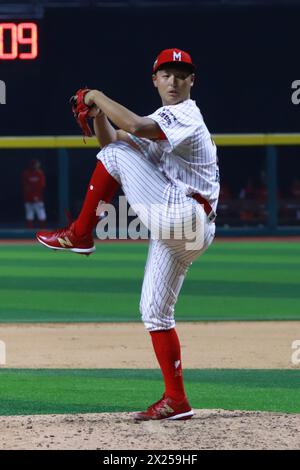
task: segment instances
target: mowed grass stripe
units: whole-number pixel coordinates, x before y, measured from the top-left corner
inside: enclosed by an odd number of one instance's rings
[[[136,321],[139,317],[139,300],[148,245],[140,244],[117,243],[98,246],[98,252],[90,258],[76,256],[70,253],[54,253],[40,246],[0,246],[0,321],[69,321],[86,321],[128,321]],[[300,272],[298,268],[300,260],[300,247],[295,243],[215,243],[204,256],[199,258],[193,263],[183,287],[176,310],[176,319],[181,320],[213,320],[296,319],[300,319]],[[239,256],[245,258],[247,262],[238,261]]]
[[[147,244],[118,243],[114,244],[104,244],[97,247],[97,251],[90,257],[80,256],[64,252],[54,252],[38,245],[34,246],[18,245],[0,245],[0,266],[6,262],[26,264],[26,261],[30,261],[31,265],[35,263],[39,266],[44,262],[49,263],[49,266],[62,265],[69,265],[81,267],[85,265],[92,266],[103,263],[105,261],[112,263],[121,263],[124,261],[140,262],[144,264],[148,249]],[[195,263],[199,262],[208,264],[222,262],[239,265],[247,263],[251,266],[253,264],[266,264],[271,267],[274,265],[280,265],[285,263],[291,265],[299,263],[300,257],[300,244],[286,243],[279,244],[273,243],[258,242],[253,245],[252,249],[248,249],[251,244],[221,243],[219,242],[212,245],[204,257],[199,258]]]
[[[133,248],[132,252],[116,253],[101,253],[97,252],[88,257],[67,252],[55,252],[48,250],[47,254],[41,252],[39,246],[35,253],[25,252],[27,253],[2,253],[0,257],[0,262],[2,266],[6,262],[24,263],[28,262],[32,264],[35,262],[39,263],[44,262],[49,263],[49,266],[58,265],[70,265],[80,267],[86,265],[100,265],[104,262],[117,262],[135,261],[145,263],[147,255],[147,250],[143,253],[136,253]],[[293,265],[299,263],[300,253],[298,252],[287,254],[278,252],[276,256],[268,253],[260,254],[253,253],[248,255],[244,253],[239,254],[235,252],[221,253],[216,253],[211,246],[202,258],[199,257],[195,262],[209,257],[211,263],[217,263],[224,262],[230,264],[243,264],[247,263],[252,264],[254,263],[258,265],[265,264],[271,267],[274,265],[287,264]]]
[[[120,299],[118,295],[89,293],[59,293],[50,296],[48,292],[36,292],[33,303],[32,292],[19,290],[18,296],[12,296],[11,291],[1,291],[0,317],[2,322],[36,322],[50,322],[55,321],[68,322],[77,321],[81,322],[114,321],[140,321],[139,307],[140,293],[132,294],[124,293]],[[273,299],[260,299],[258,307],[257,299],[248,297],[243,298],[210,296],[201,298],[195,305],[195,298],[187,295],[182,295],[178,301],[176,317],[177,321],[241,320],[299,320],[299,299],[277,299],[275,303]]]
[[[65,292],[57,292],[55,295],[48,292],[38,291],[33,295],[31,291],[20,290],[17,296],[12,296],[11,291],[0,291],[1,298],[0,311],[0,318],[2,322],[90,322],[139,321],[140,317],[139,310],[139,294],[132,294],[124,293],[121,297],[117,295],[99,293]]]
[[[80,279],[76,278],[70,277],[64,279],[52,277],[32,277],[28,276],[23,278],[15,277],[5,278],[1,280],[1,289],[16,291],[22,289],[34,291],[65,292],[74,292],[91,293],[99,291],[102,293],[138,293],[142,285],[142,279],[118,278],[89,278],[84,277]],[[182,288],[182,294],[201,297],[214,295],[223,297],[230,296],[240,297],[251,296],[258,298],[292,298],[299,299],[299,308],[300,306],[300,293],[298,284],[272,283],[225,281],[216,281],[197,280],[189,279]]]
[[[137,259],[137,260],[144,261],[147,254],[147,250],[143,253],[136,253],[134,248],[132,252],[128,252],[124,251],[123,253],[116,252],[112,253],[106,252],[99,253],[99,252],[94,253],[89,257],[84,255],[80,255],[65,251],[57,252],[50,250],[45,251],[43,248],[37,247],[35,252],[3,253],[0,257],[0,261],[24,261],[22,262],[31,261],[29,262],[41,260],[45,262],[61,264],[62,265],[75,265],[79,267],[83,265],[89,265],[97,263],[101,264],[102,262],[114,260],[117,261],[129,261]]]
[[[193,263],[192,269],[189,270],[187,279],[208,280],[228,280],[244,282],[253,281],[263,281],[267,283],[279,282],[284,283],[300,284],[300,272],[299,265],[291,265],[287,263],[276,264],[272,265],[268,264],[257,266],[257,264],[225,263],[226,262],[218,263],[212,262],[204,257]],[[120,266],[120,261],[107,261],[99,263],[95,263],[88,265],[84,264],[77,266],[72,266],[72,278],[76,279],[89,278],[93,279],[114,278],[141,278],[144,272],[145,260],[139,261],[132,260],[130,264],[124,263]],[[29,271],[31,277],[45,278],[48,277],[61,279],[69,277],[70,273],[70,267],[64,263],[51,263],[45,261],[31,262],[26,261],[20,262],[11,262],[7,261],[1,263],[0,272],[0,277],[4,278],[19,277],[21,278],[27,276]]]
[[[176,308],[176,317],[177,321],[191,320],[198,321],[239,321],[288,320],[300,320],[299,305],[299,299],[281,298],[259,298],[246,296],[242,297],[231,296],[226,297],[213,295],[197,299],[189,295],[184,295],[179,298]]]
[[[111,267],[109,263],[107,262],[101,265],[89,267],[85,266],[73,269],[71,277],[76,282],[82,279],[87,279],[93,281],[93,279],[120,279],[120,282],[123,278],[142,279],[144,268],[144,263],[137,263],[137,267],[131,262],[129,267],[125,265],[118,267]],[[34,266],[35,267],[30,267],[30,278],[51,278],[59,280],[60,279],[66,279],[70,278],[70,267],[63,266],[49,267],[44,265],[43,268]],[[22,266],[17,268],[10,266],[4,268],[0,267],[0,276],[3,278],[24,278],[28,273],[28,267]]]
[[[163,384],[160,371],[155,370],[17,370],[0,370],[0,415],[9,415],[104,412],[133,411],[146,408],[150,403],[157,400],[162,393]],[[195,408],[268,411],[277,412],[300,413],[300,371],[296,370],[214,370],[185,370],[185,376],[186,388],[191,404]]]
[[[276,258],[300,256],[300,244],[297,242],[274,242],[270,241],[266,242],[234,242],[230,243],[226,242],[219,242],[217,239],[209,249],[211,255],[223,255],[232,257],[237,256],[252,256],[257,254],[257,257],[266,256],[276,260]],[[48,258],[50,253],[57,257],[64,256],[66,261],[70,255],[66,252],[60,253],[46,249],[37,243],[32,245],[15,244],[11,245],[0,244],[0,259],[10,258],[23,258],[34,257],[39,253],[44,259]],[[139,256],[143,256],[147,253],[148,247],[148,242],[142,243],[128,243],[126,242],[110,243],[105,242],[97,244],[97,252],[91,257],[109,257],[122,254],[122,257],[127,254],[132,257],[133,253]]]
[[[285,239],[281,240],[279,236],[277,240],[264,239],[262,236],[261,240],[256,239],[252,241],[250,238],[245,239],[241,238],[237,241],[236,237],[232,242],[230,239],[226,240],[220,240],[217,236],[213,245],[215,250],[223,250],[224,246],[228,248],[232,247],[236,250],[240,249],[243,250],[262,250],[260,251],[278,249],[283,247],[287,251],[297,249],[299,250],[299,242],[294,240],[287,240]],[[123,251],[124,246],[128,247],[129,250],[131,246],[136,246],[136,251],[143,251],[147,247],[148,241],[129,242],[120,240],[121,241],[105,241],[97,243],[97,248],[103,248],[108,251]],[[2,249],[15,251],[15,248],[21,251],[24,247],[34,251],[37,247],[41,247],[39,243],[33,239],[32,244],[14,243],[10,243],[1,242],[0,247]]]

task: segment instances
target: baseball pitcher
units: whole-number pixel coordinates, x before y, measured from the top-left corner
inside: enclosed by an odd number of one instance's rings
[[[152,78],[163,105],[149,116],[141,117],[107,96],[100,90],[79,89],[72,101],[74,114],[85,135],[92,135],[87,120],[92,116],[95,135],[98,139],[101,149],[97,156],[98,162],[91,178],[79,217],[67,227],[53,232],[37,232],[37,240],[48,248],[70,251],[81,254],[91,254],[95,249],[92,233],[98,219],[96,212],[99,201],[109,202],[121,185],[130,206],[142,208],[138,214],[143,222],[151,231],[153,226],[161,236],[151,236],[141,296],[140,307],[143,322],[150,333],[154,350],[164,378],[165,389],[162,398],[147,409],[134,415],[135,420],[190,419],[194,414],[186,396],[183,380],[180,343],[175,329],[174,308],[188,269],[192,262],[207,249],[214,239],[216,210],[219,193],[219,176],[216,147],[195,102],[190,97],[195,77],[195,67],[188,52],[173,48],[161,51],[154,63]],[[195,229],[202,232],[201,242],[189,247],[187,241]],[[174,235],[178,226],[191,223],[192,230],[179,237]],[[163,236],[166,225],[170,227],[169,236]],[[159,207],[163,210],[155,211],[155,207]]]

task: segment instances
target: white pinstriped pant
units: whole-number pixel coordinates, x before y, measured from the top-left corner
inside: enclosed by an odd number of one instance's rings
[[[170,222],[175,232],[180,219],[176,216],[176,209],[180,209],[184,219],[192,219],[193,229],[195,225],[195,220],[201,218],[204,229],[204,240],[199,249],[186,250],[186,239],[164,238],[150,239],[148,257],[146,265],[140,304],[140,310],[145,327],[150,331],[161,330],[167,330],[175,327],[174,308],[187,271],[192,262],[207,249],[213,240],[215,232],[215,224],[208,221],[202,207],[193,199],[185,195],[179,188],[169,181],[159,169],[140,152],[124,142],[118,141],[103,148],[96,157],[103,163],[107,170],[121,185],[125,195],[131,207],[135,210],[135,206],[139,205],[138,216],[147,228],[162,229],[165,221]],[[167,210],[165,220],[152,208],[156,203]],[[150,219],[152,226],[148,227]]]
[[[25,216],[27,221],[33,221],[35,216],[36,215],[39,221],[45,221],[46,219],[46,213],[45,209],[44,202],[40,201],[38,202],[26,202],[25,205]]]

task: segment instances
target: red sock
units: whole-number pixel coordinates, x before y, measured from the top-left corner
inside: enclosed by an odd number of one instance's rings
[[[90,181],[89,185],[81,211],[75,223],[74,229],[77,236],[82,236],[90,234],[100,218],[95,214],[99,203],[101,201],[109,202],[113,197],[119,187],[119,183],[109,174],[101,161],[100,160],[97,164]]]
[[[183,383],[180,344],[175,328],[170,330],[156,331],[150,332],[153,345],[156,356],[163,374],[165,385],[165,395],[177,401],[182,401],[186,397]]]

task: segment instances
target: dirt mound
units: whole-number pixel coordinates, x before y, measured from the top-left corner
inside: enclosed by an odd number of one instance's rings
[[[95,449],[108,450],[112,449],[153,450],[190,450],[213,449],[300,449],[300,415],[292,414],[214,410],[197,410],[194,419],[186,421],[135,422],[130,413],[114,413],[71,415],[47,415],[0,417],[0,449]]]

